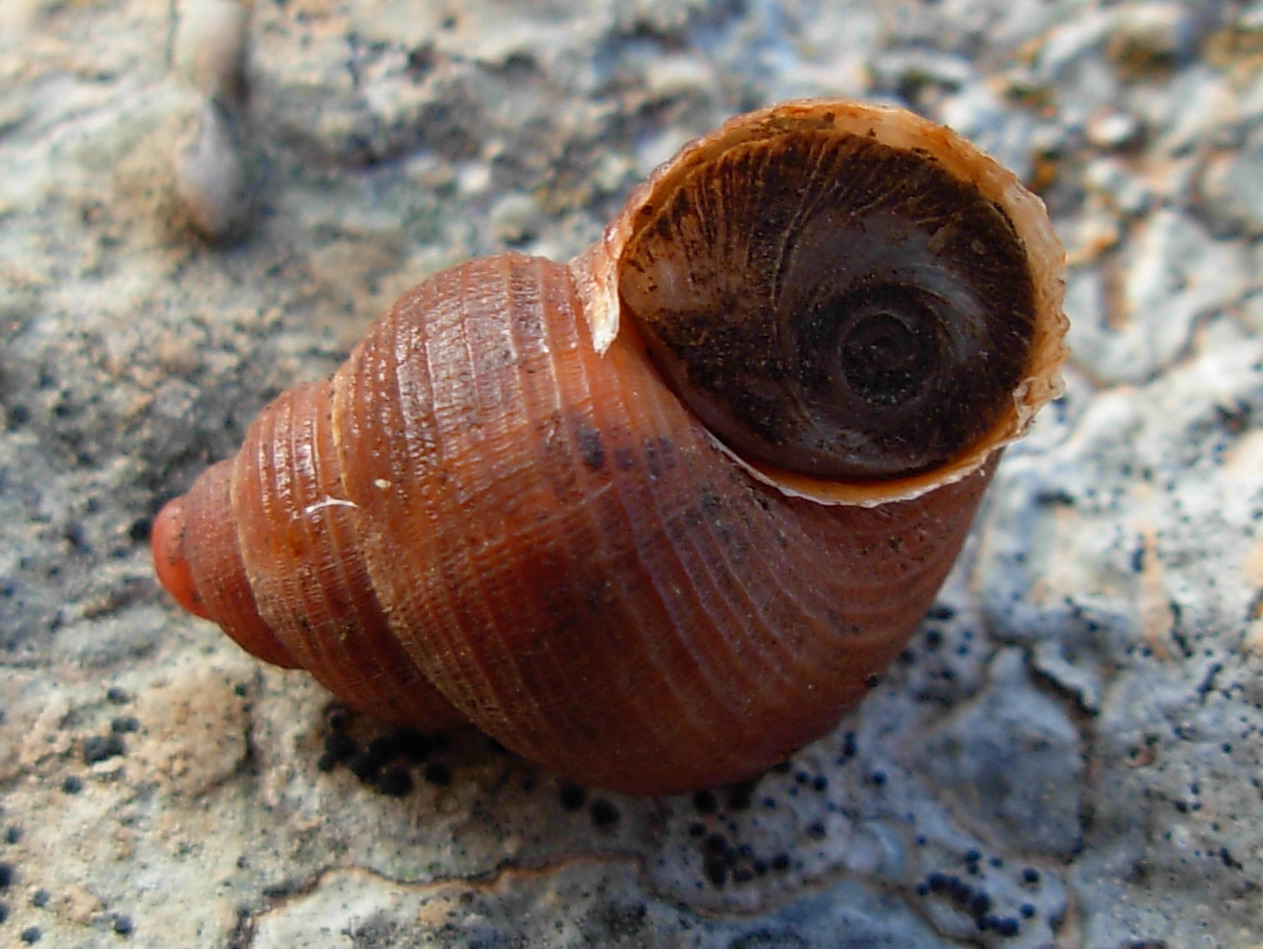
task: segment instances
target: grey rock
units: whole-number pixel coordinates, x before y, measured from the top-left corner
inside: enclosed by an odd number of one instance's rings
[[[1213,215],[1230,229],[1241,231],[1250,236],[1263,235],[1263,139],[1255,135],[1238,151],[1233,151],[1212,157],[1202,173],[1201,190]]]
[[[1081,844],[1080,805],[1084,767],[1079,732],[1061,703],[1037,692],[1026,673],[1023,656],[1018,650],[1003,650],[989,664],[989,687],[977,701],[957,710],[928,746],[924,766],[946,792],[956,796],[967,811],[1003,832],[1007,849],[1021,849],[1033,854],[1070,857]]]
[[[191,12],[227,2],[74,4],[18,0],[0,11],[0,563],[0,842],[7,939],[38,926],[44,945],[89,946],[134,946],[370,945],[851,946],[1253,946],[1263,928],[1263,804],[1260,797],[1263,521],[1263,321],[1254,158],[1263,94],[1251,55],[1260,5],[946,0],[935,4],[645,0],[604,9],[567,0],[525,5],[474,0],[449,9],[402,0],[253,3],[246,36],[228,31],[217,64],[242,62],[243,88],[224,95],[226,70],[199,67]],[[304,675],[258,666],[208,626],[179,613],[154,585],[146,542],[150,518],[207,464],[232,452],[257,409],[283,386],[326,374],[397,294],[438,268],[512,244],[564,259],[590,243],[631,186],[683,141],[745,108],[797,94],[865,94],[948,119],[1032,178],[1071,249],[1072,358],[1065,396],[1005,458],[969,545],[924,627],[867,702],[831,734],[750,786],[646,801],[574,788],[464,731],[414,761],[325,765],[331,698]],[[211,98],[229,99],[254,193],[248,237],[230,248],[189,241],[171,157],[183,123]],[[391,731],[355,717],[335,733],[361,751]]]
[[[1067,289],[1067,309],[1079,317],[1071,323],[1070,343],[1081,366],[1103,384],[1142,383],[1182,358],[1193,343],[1195,330],[1204,321],[1238,304],[1259,277],[1255,252],[1243,243],[1216,238],[1189,215],[1167,208],[1158,210],[1129,228],[1116,261],[1083,269],[1071,275]]]

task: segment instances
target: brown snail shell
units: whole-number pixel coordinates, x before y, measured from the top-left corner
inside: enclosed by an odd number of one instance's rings
[[[348,703],[375,715],[427,729],[469,719],[505,745],[571,779],[632,793],[672,792],[747,779],[831,729],[905,645],[954,561],[1000,451],[1056,392],[1063,351],[1062,254],[1041,204],[1011,174],[948,130],[900,110],[842,101],[801,101],[745,115],[687,146],[637,190],[597,244],[567,265],[514,254],[470,261],[424,281],[375,324],[331,381],[296,387],[263,410],[236,458],[213,466],[155,522],[154,557],[161,580],[186,608],[214,620],[247,649],[274,663],[305,668]]]

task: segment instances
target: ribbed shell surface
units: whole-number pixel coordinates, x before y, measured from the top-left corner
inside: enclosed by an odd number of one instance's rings
[[[255,424],[231,469],[231,510],[238,555],[269,636],[254,647],[257,620],[214,616],[248,648],[305,667],[347,701],[374,714],[427,728],[464,716],[507,746],[571,779],[633,793],[669,792],[747,779],[830,729],[904,646],[956,556],[993,466],[918,499],[874,508],[829,506],[788,497],[756,481],[723,452],[657,375],[633,332],[623,331],[602,356],[595,351],[567,268],[542,259],[508,255],[473,261],[437,275],[402,298],[373,328],[332,381],[287,392]],[[185,501],[185,519],[229,521],[228,512],[196,513],[200,498],[226,493],[198,486]]]

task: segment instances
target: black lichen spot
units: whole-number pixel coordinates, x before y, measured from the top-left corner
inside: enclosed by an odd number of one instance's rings
[[[438,742],[432,737],[410,728],[401,728],[396,730],[393,736],[395,745],[399,753],[408,761],[419,764],[427,760],[430,755],[438,746]]]
[[[113,733],[119,735],[138,732],[140,728],[139,720],[133,716],[120,716],[112,719],[110,728]]]
[[[71,550],[77,553],[90,553],[92,548],[86,539],[82,525],[77,522],[71,522],[65,526],[61,535]]]
[[[728,810],[739,811],[747,810],[751,805],[755,783],[748,782],[732,786],[729,790],[726,803]]]
[[[649,913],[647,905],[641,902],[628,903],[610,903],[601,910],[597,918],[603,930],[609,933],[619,945],[627,944],[623,941],[643,932]],[[635,944],[642,944],[641,940],[635,940]]]
[[[351,718],[349,710],[343,706],[335,705],[330,708],[326,713],[326,727],[333,731],[340,731],[344,730],[349,726]]]
[[[1037,492],[1035,496],[1035,503],[1044,506],[1074,506],[1076,502],[1076,497],[1063,489],[1054,489]]]
[[[843,738],[842,759],[838,763],[842,763],[855,757],[858,751],[856,734],[853,732],[846,732]]]
[[[726,861],[721,857],[710,856],[704,862],[704,873],[711,884],[718,888],[724,886],[727,881],[728,873],[728,866]]]
[[[29,407],[24,404],[16,403],[9,407],[8,413],[10,426],[10,430],[13,431],[29,422],[31,415]]]
[[[586,466],[595,471],[599,471],[605,466],[605,450],[602,438],[598,430],[580,422],[577,433],[577,440],[581,458]]]
[[[1141,544],[1134,548],[1131,554],[1130,565],[1132,572],[1138,574],[1143,573],[1145,565],[1146,551],[1145,547]]]
[[[23,833],[21,826],[14,825],[6,828],[4,840],[8,844],[16,844],[21,840]]]
[[[344,732],[330,732],[324,738],[324,753],[332,762],[336,763],[348,760],[358,752],[358,746],[355,740]]]
[[[424,770],[424,778],[426,782],[438,786],[445,786],[450,785],[452,778],[451,768],[446,764],[438,762],[432,762],[427,764]]]
[[[615,806],[605,798],[598,798],[593,800],[589,810],[593,824],[599,828],[610,828],[618,823],[621,815]]]
[[[700,814],[707,815],[715,813],[718,808],[718,802],[715,793],[710,790],[700,790],[693,794],[692,801],[694,809]]]
[[[587,792],[582,786],[572,783],[564,783],[559,790],[559,797],[562,808],[569,812],[575,812],[582,808],[587,800]]]
[[[131,935],[134,931],[134,925],[132,919],[127,914],[119,914],[114,917],[112,925],[113,930],[116,934],[124,936]]]
[[[383,794],[397,797],[405,795],[411,791],[414,785],[410,773],[403,767],[394,765],[382,772],[377,781],[377,785]]]
[[[377,774],[384,762],[377,756],[367,751],[362,751],[354,754],[347,761],[347,767],[356,777],[366,781],[372,780]]]
[[[64,793],[73,795],[81,792],[83,788],[83,782],[79,777],[71,775],[63,779],[61,786]]]
[[[46,907],[50,901],[51,895],[47,889],[41,888],[35,891],[31,898],[31,904],[37,908]]]
[[[390,762],[396,757],[398,750],[393,735],[376,736],[370,740],[368,748],[369,753],[380,759],[383,764]]]
[[[123,740],[116,734],[100,736],[90,736],[83,741],[82,754],[84,763],[90,765],[117,756],[123,755],[125,750]]]
[[[1252,410],[1251,406],[1239,400],[1234,406],[1216,405],[1215,410],[1220,424],[1231,436],[1237,436],[1250,427]]]
[[[717,833],[712,833],[706,837],[703,846],[708,853],[719,856],[726,856],[729,851],[729,843],[724,835]]]
[[[1011,918],[1001,918],[991,913],[993,902],[989,894],[956,876],[936,872],[929,874],[924,883],[917,887],[917,892],[923,896],[931,893],[950,899],[957,908],[971,917],[979,931],[994,931],[1003,936],[1013,936],[1018,934],[1020,927],[1018,920]],[[966,863],[972,870],[978,863],[967,859]]]
[[[1000,937],[1011,938],[1017,936],[1020,931],[1020,924],[1018,920],[1006,917],[1007,918],[993,919],[992,928]]]
[[[21,940],[29,945],[37,942],[42,938],[42,933],[38,926],[32,926],[23,930],[20,935]]]
[[[8,863],[0,863],[0,890],[6,890],[12,885],[14,878],[14,871],[12,865]]]
[[[131,700],[130,694],[121,688],[116,686],[108,689],[106,695],[107,700],[113,704],[119,705],[125,704]]]

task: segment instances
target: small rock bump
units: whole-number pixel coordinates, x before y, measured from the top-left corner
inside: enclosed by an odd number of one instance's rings
[[[213,100],[231,101],[239,98],[243,88],[243,69],[248,11],[245,5],[237,0],[184,0],[179,6],[179,18],[173,42],[172,61],[176,73],[193,88]]]
[[[252,201],[241,144],[234,120],[215,103],[207,102],[202,107],[189,130],[176,144],[174,159],[175,190],[182,209],[189,223],[206,239],[217,242],[228,242],[243,235],[249,223]]]

